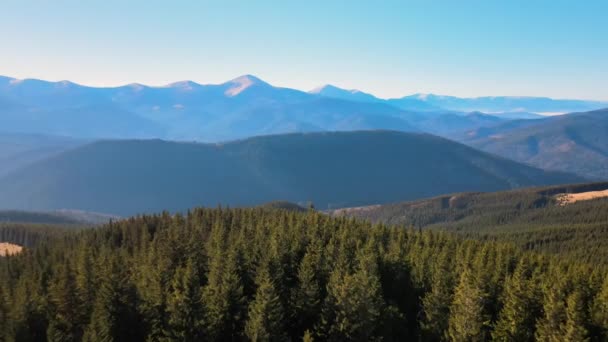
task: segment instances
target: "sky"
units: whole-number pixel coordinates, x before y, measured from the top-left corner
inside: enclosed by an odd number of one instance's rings
[[[328,83],[345,88],[362,90],[384,98],[420,93],[430,93],[469,97],[493,95],[532,96],[608,100],[608,0],[571,1],[555,0],[412,1],[402,0],[366,1],[362,0],[284,1],[250,0],[246,1],[76,0],[5,0],[0,15],[0,75],[18,78],[36,78],[55,81],[68,80],[91,86],[113,86],[136,82],[151,85],[162,85],[181,80],[192,80],[203,84],[220,83],[244,74],[253,74],[274,85],[306,90]]]

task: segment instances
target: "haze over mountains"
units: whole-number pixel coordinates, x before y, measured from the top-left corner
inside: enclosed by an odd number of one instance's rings
[[[285,200],[301,203],[312,201],[321,209],[399,201],[461,191],[491,191],[527,186],[578,182],[587,179],[608,179],[608,110],[603,110],[546,117],[535,113],[585,110],[608,105],[602,102],[522,97],[485,97],[470,99],[431,95],[414,95],[385,100],[357,90],[347,90],[328,85],[309,92],[273,86],[254,76],[246,75],[221,84],[204,85],[188,81],[157,87],[134,84],[111,88],[86,87],[69,82],[50,82],[0,77],[0,208],[39,210],[76,209],[123,215],[164,210],[179,210],[200,205],[248,206],[276,200]],[[495,156],[429,134],[442,136],[500,156]],[[181,143],[153,139],[200,142]]]
[[[319,208],[327,208],[380,203],[419,198],[460,191],[490,191],[535,185],[581,182],[582,178],[567,174],[548,172],[487,154],[458,143],[430,135],[389,131],[310,133],[260,137],[223,144],[178,143],[155,140],[141,141],[102,141],[86,145],[23,168],[0,180],[0,208],[16,208],[32,210],[52,210],[68,208],[122,215],[167,210],[182,210],[195,206],[214,206],[218,204],[234,206],[248,206],[276,200],[286,200],[299,203],[313,202]]]
[[[68,81],[50,82],[35,80],[18,80],[7,77],[0,77],[0,123],[4,132],[69,136],[80,138],[159,138],[175,140],[193,140],[209,142],[223,141],[259,135],[298,132],[373,129],[393,129],[403,131],[422,131],[445,136],[454,136],[455,130],[476,129],[487,124],[468,117],[469,112],[488,111],[503,120],[534,117],[533,112],[561,112],[597,109],[608,105],[600,102],[572,100],[555,100],[543,98],[498,97],[470,99],[430,95],[414,95],[386,100],[358,91],[350,91],[331,86],[325,86],[309,93],[293,89],[275,87],[252,75],[246,75],[221,84],[203,85],[190,81],[177,82],[163,87],[154,87],[138,84],[109,88],[86,87]]]

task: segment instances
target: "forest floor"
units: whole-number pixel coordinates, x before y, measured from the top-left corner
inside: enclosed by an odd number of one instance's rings
[[[0,242],[0,257],[8,255],[18,254],[22,251],[23,247],[18,245],[4,242]]]
[[[608,190],[604,190],[602,191],[594,191],[586,192],[571,194],[560,194],[556,196],[560,205],[566,205],[581,201],[589,200],[604,197],[608,197]]]

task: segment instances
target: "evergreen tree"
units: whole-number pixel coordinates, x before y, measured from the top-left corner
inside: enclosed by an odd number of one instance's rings
[[[593,316],[593,320],[594,324],[598,327],[599,332],[605,340],[608,340],[608,275],[604,281],[602,287],[600,291],[596,297],[592,308]]]
[[[50,314],[49,324],[47,332],[47,337],[49,341],[80,341],[82,337],[85,322],[84,313],[85,315],[84,306],[79,295],[75,278],[70,268],[66,265],[61,271],[49,288]]]
[[[554,283],[547,287],[545,291],[543,310],[544,315],[537,321],[536,340],[541,341],[557,342],[563,340],[563,326],[567,318],[566,314],[566,310],[561,287],[559,283]]]
[[[376,256],[371,248],[365,248],[359,255],[359,264],[354,274],[349,274],[340,269],[336,270],[332,275],[328,287],[328,293],[323,313],[323,327],[321,331],[325,338],[332,340],[371,340],[379,338],[380,320],[383,308],[383,302],[378,274]]]
[[[48,323],[45,305],[44,292],[41,285],[41,274],[35,273],[28,278],[24,277],[20,279],[11,304],[13,308],[11,315],[13,320],[14,340],[19,341],[47,341],[46,331],[48,327]]]
[[[82,312],[83,318],[87,320],[90,316],[94,302],[96,285],[95,272],[95,266],[90,248],[84,243],[80,245],[76,268],[76,278],[77,292],[79,296],[79,299],[82,304]]]
[[[461,275],[459,283],[454,292],[454,299],[451,305],[448,332],[450,340],[455,342],[466,341],[484,341],[486,338],[486,330],[489,324],[489,318],[484,308],[485,304],[484,299],[486,295],[477,283],[469,267],[465,267]]]
[[[450,311],[450,304],[453,300],[452,287],[452,281],[450,277],[450,266],[447,254],[443,253],[440,257],[437,267],[432,276],[433,279],[430,291],[426,293],[422,300],[422,307],[424,315],[421,324],[424,337],[429,340],[441,340],[445,338],[447,333]]]
[[[210,259],[208,282],[203,291],[203,299],[206,310],[205,320],[207,329],[207,335],[213,340],[236,340],[242,332],[242,328],[244,316],[244,305],[243,288],[237,262],[238,256],[236,251],[229,251],[226,253],[222,250],[224,245],[219,245],[215,250],[211,251],[213,254]]]
[[[588,332],[586,325],[588,321],[586,314],[586,309],[582,293],[578,290],[576,290],[567,298],[566,323],[562,328],[563,334],[562,336],[565,341],[580,342],[589,341]]]
[[[120,258],[116,255],[107,256],[104,260],[105,267],[100,277],[101,281],[98,292],[90,323],[85,331],[84,340],[92,342],[97,341],[132,341],[141,339],[140,333],[141,323],[138,319],[136,308],[136,297],[124,264],[120,262]]]
[[[293,308],[293,318],[290,320],[298,326],[294,329],[299,337],[305,330],[313,328],[314,323],[320,315],[320,311],[321,295],[318,276],[320,275],[319,265],[321,257],[321,249],[311,243],[308,247],[298,269],[298,284],[294,294],[292,302]]]
[[[256,281],[258,286],[254,300],[250,303],[249,308],[248,320],[245,327],[246,336],[252,341],[284,341],[286,337],[284,333],[285,328],[283,324],[284,315],[282,305],[269,271],[268,267],[266,266],[261,268],[258,272]]]
[[[204,313],[203,309],[200,279],[198,272],[192,261],[193,260],[189,260],[185,268],[179,268],[175,275],[172,287],[172,292],[169,296],[168,303],[169,322],[171,329],[172,340],[179,341],[198,341],[203,339],[203,334],[204,324],[203,317]]]
[[[530,265],[525,258],[520,262],[512,276],[506,281],[503,307],[500,313],[499,319],[495,326],[492,336],[494,340],[503,341],[534,341],[535,321],[540,314],[540,309],[537,297],[535,280],[530,279],[531,275]]]
[[[158,250],[159,240],[155,239],[151,247],[147,253],[139,271],[140,275],[138,291],[141,297],[140,310],[144,316],[147,334],[146,338],[148,342],[160,341],[164,341],[169,333],[169,314],[167,310],[167,296],[169,284],[169,280],[172,275],[170,267],[170,262],[167,258],[163,258],[161,254]]]

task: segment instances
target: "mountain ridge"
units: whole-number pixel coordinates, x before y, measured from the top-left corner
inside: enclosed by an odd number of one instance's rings
[[[16,171],[0,180],[0,185],[4,190],[0,197],[0,208],[28,210],[74,209],[123,215],[163,210],[181,210],[194,206],[250,206],[278,200],[300,203],[313,202],[318,208],[339,207],[418,198],[449,192],[475,190],[494,190],[541,184],[552,184],[580,181],[579,177],[561,173],[547,172],[484,153],[448,140],[427,134],[378,130],[351,132],[298,133],[257,137],[219,144],[179,143],[156,140],[106,140],[85,145]]]

